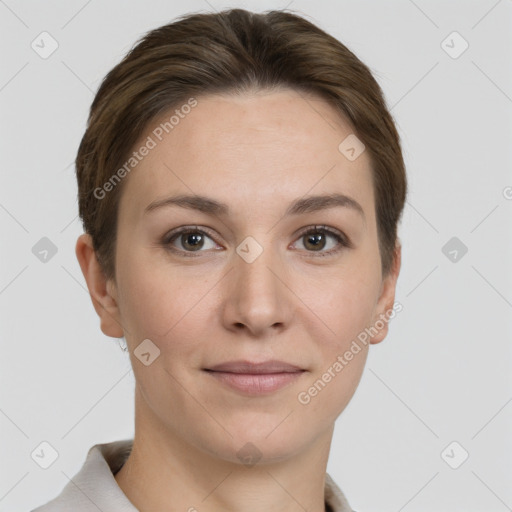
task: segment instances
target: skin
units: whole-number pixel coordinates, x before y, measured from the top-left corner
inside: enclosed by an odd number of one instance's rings
[[[230,95],[226,94],[197,97],[198,105],[126,176],[119,209],[115,280],[106,281],[96,259],[89,234],[79,236],[76,253],[104,334],[115,338],[125,335],[136,381],[134,446],[130,457],[115,477],[122,490],[139,510],[200,511],[323,511],[325,475],[335,420],[350,402],[362,375],[369,343],[305,406],[296,397],[320,378],[361,332],[393,307],[401,250],[397,243],[394,264],[389,274],[382,276],[369,152],[350,162],[337,147],[354,129],[322,99],[286,89]],[[221,384],[202,368],[237,359],[256,361],[279,359],[307,370],[288,386],[266,395],[247,397]],[[177,194],[200,194],[228,204],[228,215],[213,215],[176,206],[163,207],[144,215],[144,210],[151,202]],[[335,192],[349,196],[361,205],[364,217],[353,208],[337,207],[290,216],[284,215],[289,203],[301,197]],[[209,229],[199,252],[191,250],[190,237],[176,237],[171,245],[180,253],[169,252],[164,243],[165,234],[182,225]],[[345,248],[327,232],[316,250],[302,232],[321,224],[342,232],[352,244]],[[247,263],[235,250],[248,235],[254,238],[264,250],[252,263]],[[144,339],[151,339],[161,354],[147,367],[133,353]],[[236,454],[248,441],[257,448],[262,457],[254,466],[245,465]],[[169,118],[169,113],[151,123],[137,148],[161,121]],[[387,325],[370,340],[372,344],[381,342],[388,333]],[[323,257],[318,255],[334,248],[340,250]],[[181,255],[188,250],[195,258]]]

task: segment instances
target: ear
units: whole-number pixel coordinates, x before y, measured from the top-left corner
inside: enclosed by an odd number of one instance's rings
[[[398,240],[395,246],[392,265],[387,275],[383,279],[379,299],[378,299],[374,315],[371,325],[375,327],[376,333],[370,339],[370,344],[376,344],[384,340],[388,333],[388,322],[391,312],[395,311],[393,307],[395,302],[395,297],[396,285],[401,265],[401,246]]]
[[[116,295],[115,283],[110,280],[107,281],[100,265],[96,258],[96,254],[94,250],[91,236],[88,234],[81,234],[77,240],[75,251],[77,258],[86,281],[93,305],[100,319],[100,326],[103,333],[108,336],[118,338],[124,336],[124,331],[120,321],[120,314],[117,302]]]

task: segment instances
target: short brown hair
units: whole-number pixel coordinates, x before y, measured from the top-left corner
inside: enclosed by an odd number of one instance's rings
[[[106,277],[115,280],[115,253],[119,199],[122,192],[122,182],[110,190],[106,199],[98,198],[95,191],[102,187],[123,163],[151,120],[190,97],[219,92],[243,92],[252,89],[270,89],[282,86],[315,94],[325,100],[350,122],[356,135],[365,145],[371,160],[382,269],[384,276],[391,269],[397,238],[397,226],[404,206],[407,186],[405,168],[398,134],[392,118],[386,106],[382,91],[369,69],[342,43],[302,17],[290,12],[276,10],[259,14],[240,9],[230,9],[218,13],[185,15],[173,22],[148,32],[105,77],[92,103],[86,130],[79,147],[76,159],[79,211],[85,232],[91,235],[96,255]]]

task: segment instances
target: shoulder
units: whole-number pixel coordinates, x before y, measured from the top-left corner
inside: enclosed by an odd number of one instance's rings
[[[332,512],[356,512],[351,507],[346,497],[342,491],[334,481],[330,475],[326,472],[325,483],[325,500],[327,505]]]
[[[78,472],[66,485],[59,495],[47,503],[30,512],[67,512],[71,509],[75,512],[98,512],[98,510],[109,510],[109,512],[138,512],[117,484],[114,475],[120,468],[130,453],[133,440],[126,439],[109,443],[97,444],[89,448],[84,464]]]

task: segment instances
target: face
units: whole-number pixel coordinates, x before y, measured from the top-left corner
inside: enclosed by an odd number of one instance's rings
[[[118,321],[123,326],[138,387],[147,414],[155,428],[164,428],[169,435],[221,459],[237,462],[237,451],[249,442],[256,446],[266,460],[284,459],[302,451],[326,433],[353,396],[365,364],[369,343],[361,342],[365,328],[371,327],[393,304],[397,271],[382,279],[370,161],[367,151],[351,162],[337,147],[353,130],[325,101],[286,89],[234,96],[225,94],[197,97],[197,104],[160,141],[153,131],[173,113],[167,113],[150,124],[137,149],[151,137],[156,144],[127,176],[119,207],[115,286],[110,282]],[[272,360],[291,366],[263,368],[267,375],[246,375],[258,370],[228,368],[212,371],[215,366],[232,362],[262,363]],[[159,350],[159,356],[146,366],[136,355],[138,346],[149,338],[150,361]],[[387,332],[383,326],[370,342],[380,342]],[[179,202],[165,201],[178,196],[190,197]],[[106,319],[102,327],[107,334],[112,333]],[[331,200],[314,198],[329,195]]]

